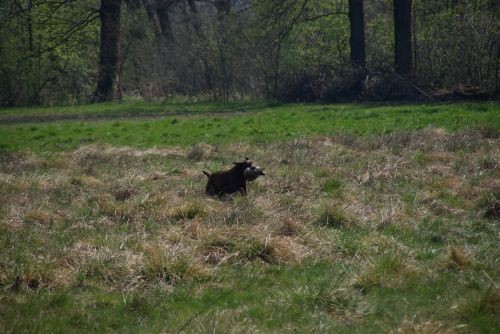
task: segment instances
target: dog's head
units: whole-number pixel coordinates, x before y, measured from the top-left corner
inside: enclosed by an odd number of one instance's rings
[[[262,169],[260,167],[256,166],[249,166],[251,167],[247,167],[244,171],[244,175],[247,181],[253,181],[256,179],[260,176],[264,176],[266,175]]]
[[[254,166],[252,161],[247,157],[246,156],[245,160],[238,162],[233,162],[234,165],[240,167],[243,172],[244,176],[247,181],[253,181],[259,177],[260,176],[264,176],[265,174],[263,170],[259,167],[258,166]]]

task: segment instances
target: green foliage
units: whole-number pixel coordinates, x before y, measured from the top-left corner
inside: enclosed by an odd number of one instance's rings
[[[126,1],[121,12],[121,65],[118,91],[122,97],[148,100],[171,99],[178,96],[199,100],[213,100],[224,101],[268,97],[280,98],[288,101],[313,100],[337,101],[359,98],[353,88],[354,80],[349,59],[349,26],[347,1],[299,0],[272,1],[256,0],[244,4],[234,3],[229,14],[219,13],[211,1],[177,1],[168,8],[169,22],[160,22],[155,2]],[[0,6],[0,106],[27,105],[81,104],[90,101],[98,70],[99,36],[98,1],[22,1],[4,0]],[[412,41],[416,85],[428,91],[492,91],[496,88],[498,19],[489,2],[432,2],[416,0],[413,7],[414,19],[412,26],[414,37]],[[391,1],[365,1],[365,36],[369,77],[376,82],[379,74],[392,72],[394,59],[394,25]],[[391,93],[377,94],[362,97],[381,99],[390,98]],[[381,82],[382,86],[390,86],[391,82]]]
[[[291,31],[283,52],[283,72],[302,73],[313,73],[319,68],[329,69],[338,68],[344,66],[350,66],[349,49],[349,26],[346,6],[340,6],[334,2],[319,1],[309,8],[308,17],[320,16],[325,13],[330,13],[320,19],[310,21],[303,24],[296,24]]]
[[[70,103],[80,103],[86,99],[93,84],[93,76],[96,71],[97,58],[96,47],[98,32],[98,18],[94,2],[90,1],[69,2],[65,3],[41,1],[20,2],[16,1],[7,1],[4,7],[6,16],[0,28],[0,38],[3,42],[0,46],[0,105]]]

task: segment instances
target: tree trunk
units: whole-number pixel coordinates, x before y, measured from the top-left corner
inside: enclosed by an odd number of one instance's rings
[[[214,3],[215,7],[216,7],[219,19],[222,19],[223,16],[229,14],[231,10],[231,0],[215,0]]]
[[[169,13],[171,6],[175,4],[178,0],[158,0],[156,4],[156,11],[160,25],[161,30],[167,46],[170,47],[174,44],[174,37],[172,29],[171,21],[170,20]]]
[[[365,46],[364,25],[364,15],[363,0],[349,0],[349,11],[350,33],[350,39],[349,39],[351,54],[351,63],[354,68],[364,68],[366,64]]]
[[[412,14],[412,18],[413,36],[413,70],[416,77],[418,70],[418,54],[417,33],[417,18],[416,20],[417,12],[417,8],[415,7]]]
[[[112,101],[114,98],[114,92],[113,87],[118,78],[120,62],[119,46],[120,28],[120,18],[121,0],[101,0],[100,17],[101,24],[100,39],[100,49],[99,76],[95,93],[94,92],[93,102],[99,102]]]
[[[227,69],[227,57],[226,53],[229,34],[228,33],[228,23],[226,19],[231,11],[231,0],[216,0],[213,2],[217,11],[218,28],[217,26],[217,45],[219,53],[218,84],[218,97],[223,99],[223,101],[228,101],[232,79],[228,70]]]
[[[394,13],[395,47],[395,69],[397,73],[406,76],[410,75],[412,67],[412,58],[411,35],[411,16],[412,0],[394,0]]]

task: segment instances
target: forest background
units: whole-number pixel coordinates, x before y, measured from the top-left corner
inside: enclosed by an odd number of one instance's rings
[[[396,1],[288,0],[280,1],[258,0],[85,0],[81,1],[65,0],[4,0],[0,5],[0,106],[57,105],[128,99],[151,101],[220,101],[273,99],[281,101],[317,101],[328,102],[370,100],[405,100],[470,98],[489,99],[499,94],[499,39],[498,0],[406,0]]]

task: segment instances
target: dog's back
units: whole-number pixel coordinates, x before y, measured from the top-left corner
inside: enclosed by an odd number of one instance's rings
[[[243,162],[234,162],[234,166],[230,169],[226,171],[222,171],[211,173],[204,171],[202,172],[209,178],[206,186],[206,193],[211,196],[216,195],[220,196],[237,192],[244,194],[246,194],[246,179],[244,173],[245,169],[252,166],[252,162],[246,158]]]
[[[208,177],[208,181],[206,187],[206,194],[213,196],[213,195],[224,196],[222,195],[238,192],[246,193],[246,181],[244,175],[233,168],[233,169],[226,171],[222,171],[209,174],[205,172],[203,173]]]

